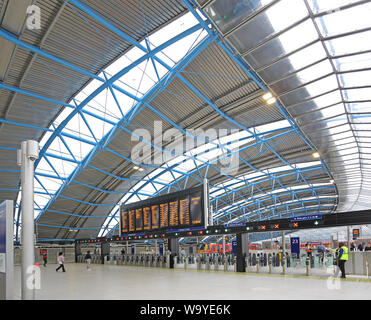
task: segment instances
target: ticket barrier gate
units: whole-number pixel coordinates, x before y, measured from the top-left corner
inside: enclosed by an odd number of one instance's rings
[[[99,255],[92,255],[92,263],[95,264],[100,264],[101,262],[101,256]]]
[[[202,255],[197,255],[196,260],[196,264],[197,270],[201,270],[202,259]]]
[[[198,268],[196,266],[196,260],[194,255],[188,255],[190,256],[186,256],[187,262],[187,264],[186,268],[189,269],[194,269]]]
[[[217,271],[222,271],[223,269],[224,262],[223,260],[223,256],[221,254],[217,254],[215,257],[214,270]]]
[[[162,255],[160,260],[161,262],[161,267],[164,268],[169,268],[170,266],[170,259],[169,255]]]

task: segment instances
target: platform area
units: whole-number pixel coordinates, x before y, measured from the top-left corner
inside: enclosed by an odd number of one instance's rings
[[[240,300],[261,299],[259,300],[283,299],[371,299],[371,280],[350,278],[339,282],[341,287],[337,290],[335,285],[328,286],[329,282],[326,278],[312,277],[303,277],[272,275],[262,275],[224,272],[164,269],[109,265],[92,265],[91,271],[87,271],[85,264],[66,264],[66,273],[55,272],[56,264],[51,264],[46,267],[41,266],[41,289],[36,290],[36,299],[43,300],[93,300],[97,299],[122,300],[144,300],[148,299],[169,300],[176,300],[180,299],[189,300],[208,300],[213,299]],[[15,273],[16,293],[16,299],[20,299],[21,272],[20,267],[16,267]]]

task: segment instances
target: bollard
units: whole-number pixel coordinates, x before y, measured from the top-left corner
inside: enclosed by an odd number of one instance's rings
[[[260,261],[257,261],[256,268],[256,273],[259,273],[260,271]]]
[[[285,275],[286,273],[286,257],[282,254],[281,258],[282,260],[282,272],[283,270],[282,274]]]
[[[188,259],[187,261],[188,257],[186,255],[184,258],[184,268],[185,272],[187,269],[187,265]]]
[[[306,276],[309,276],[310,274],[310,259],[308,255],[306,258]]]
[[[272,259],[271,255],[268,259],[269,273],[270,274],[272,274]]]

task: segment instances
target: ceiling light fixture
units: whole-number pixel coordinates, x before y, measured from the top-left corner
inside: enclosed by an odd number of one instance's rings
[[[271,93],[269,92],[267,92],[267,93],[263,95],[263,99],[267,101],[268,100],[272,98],[273,97]]]
[[[315,158],[319,158],[320,156],[321,155],[317,152],[315,152],[311,155]]]

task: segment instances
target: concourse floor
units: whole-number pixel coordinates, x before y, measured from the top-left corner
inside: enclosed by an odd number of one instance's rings
[[[107,299],[136,300],[156,299],[161,300],[193,299],[197,300],[220,299],[231,300],[248,299],[260,299],[264,300],[281,299],[371,299],[371,280],[364,280],[346,279],[335,284],[325,278],[284,276],[274,275],[258,275],[228,272],[170,270],[158,268],[148,268],[129,266],[103,265],[92,265],[91,271],[87,271],[85,264],[66,264],[66,273],[55,271],[56,265],[51,264],[46,267],[41,266],[41,289],[36,290],[36,299],[44,300],[45,299],[58,300],[62,299],[99,300]],[[15,268],[16,299],[20,299],[21,276],[20,267]]]

